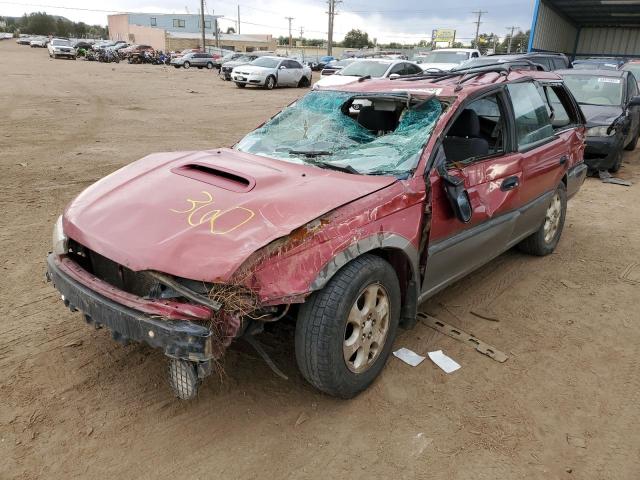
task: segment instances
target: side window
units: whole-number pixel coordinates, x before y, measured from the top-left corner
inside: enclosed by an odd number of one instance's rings
[[[506,128],[504,111],[498,93],[483,97],[468,104],[459,114],[456,119],[451,125],[443,141],[443,146],[448,163],[461,162],[469,162],[491,156],[505,153]]]
[[[538,56],[540,57],[536,57],[533,61],[538,64],[542,65],[547,71],[552,70],[553,68],[551,64],[551,59],[547,57],[546,57]]]
[[[477,52],[472,52],[471,57],[472,58],[478,58],[479,56]]]
[[[390,69],[389,75],[393,74],[404,75],[405,69],[405,64],[403,63],[399,63]]]
[[[288,63],[288,68],[297,69],[299,69],[303,67],[298,62],[293,60],[289,60]]]
[[[566,93],[561,86],[546,85],[539,88],[543,95],[543,99],[546,101],[547,109],[554,131],[560,130],[566,127],[577,123],[578,121],[574,113],[571,105],[566,98]],[[564,103],[558,95],[559,94],[565,99]]]
[[[567,63],[561,58],[554,58],[552,59],[553,65],[553,69],[555,70],[566,69],[567,67]]]
[[[410,75],[416,74],[418,73],[422,73],[422,69],[416,65],[407,63],[406,65],[405,63],[406,68],[405,69],[405,74]]]
[[[511,84],[507,86],[511,99],[514,111],[517,137],[519,150],[523,150],[542,142],[554,136],[554,132],[549,115],[547,102],[544,100],[535,84],[531,82],[524,82]]]

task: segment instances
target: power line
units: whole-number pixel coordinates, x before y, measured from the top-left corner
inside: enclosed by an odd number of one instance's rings
[[[477,14],[477,18],[476,25],[475,44],[475,48],[478,48],[479,42],[479,34],[481,22],[482,15],[488,13],[487,11],[478,10],[471,13],[476,14]]]

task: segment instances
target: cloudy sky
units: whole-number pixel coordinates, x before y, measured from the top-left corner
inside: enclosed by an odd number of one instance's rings
[[[359,28],[380,42],[394,41],[407,43],[430,38],[432,29],[443,28],[456,29],[458,38],[465,42],[471,40],[475,31],[475,16],[472,11],[484,10],[480,32],[495,32],[502,36],[506,33],[506,27],[514,25],[526,30],[530,27],[534,0],[450,0],[442,1],[410,0],[345,0],[336,8],[339,13],[335,22],[335,39],[340,40],[351,28]],[[164,13],[198,13],[200,4],[198,0],[114,0],[107,2],[96,0],[0,0],[0,15],[20,16],[25,12],[41,11],[64,16],[72,20],[90,23],[106,24],[107,10]],[[299,36],[301,26],[307,38],[326,38],[327,25],[326,0],[240,0],[241,33],[270,33],[274,35],[288,35],[288,23],[284,16],[294,17],[292,24],[295,37]],[[238,2],[208,0],[205,8],[208,14],[214,12],[225,17],[220,23],[222,29],[235,25]]]

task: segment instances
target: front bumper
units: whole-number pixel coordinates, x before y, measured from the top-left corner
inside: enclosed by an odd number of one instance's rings
[[[609,137],[587,137],[584,157],[584,161],[591,170],[607,170],[613,167],[620,152],[623,148],[623,140],[621,135],[617,134]]]
[[[256,85],[263,85],[267,77],[254,75],[232,74],[232,80],[236,83]]]
[[[212,343],[212,333],[207,326],[186,320],[163,319],[136,310],[97,293],[73,278],[72,274],[60,261],[56,255],[50,254],[47,259],[47,278],[61,294],[64,302],[72,311],[78,310],[82,312],[86,321],[97,326],[107,326],[111,331],[114,339],[122,342],[131,341],[141,342],[162,350],[169,357],[196,362],[206,362],[214,358]]]

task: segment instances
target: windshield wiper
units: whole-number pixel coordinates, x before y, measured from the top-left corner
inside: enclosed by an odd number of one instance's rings
[[[328,162],[319,160],[315,160],[307,159],[307,162],[313,165],[321,168],[325,168],[352,174],[359,174],[361,173],[350,165],[342,166],[338,165]]]
[[[330,155],[333,153],[332,152],[325,150],[289,150],[288,153],[291,154],[298,155],[302,155],[309,158],[313,158],[319,156],[325,156]]]

